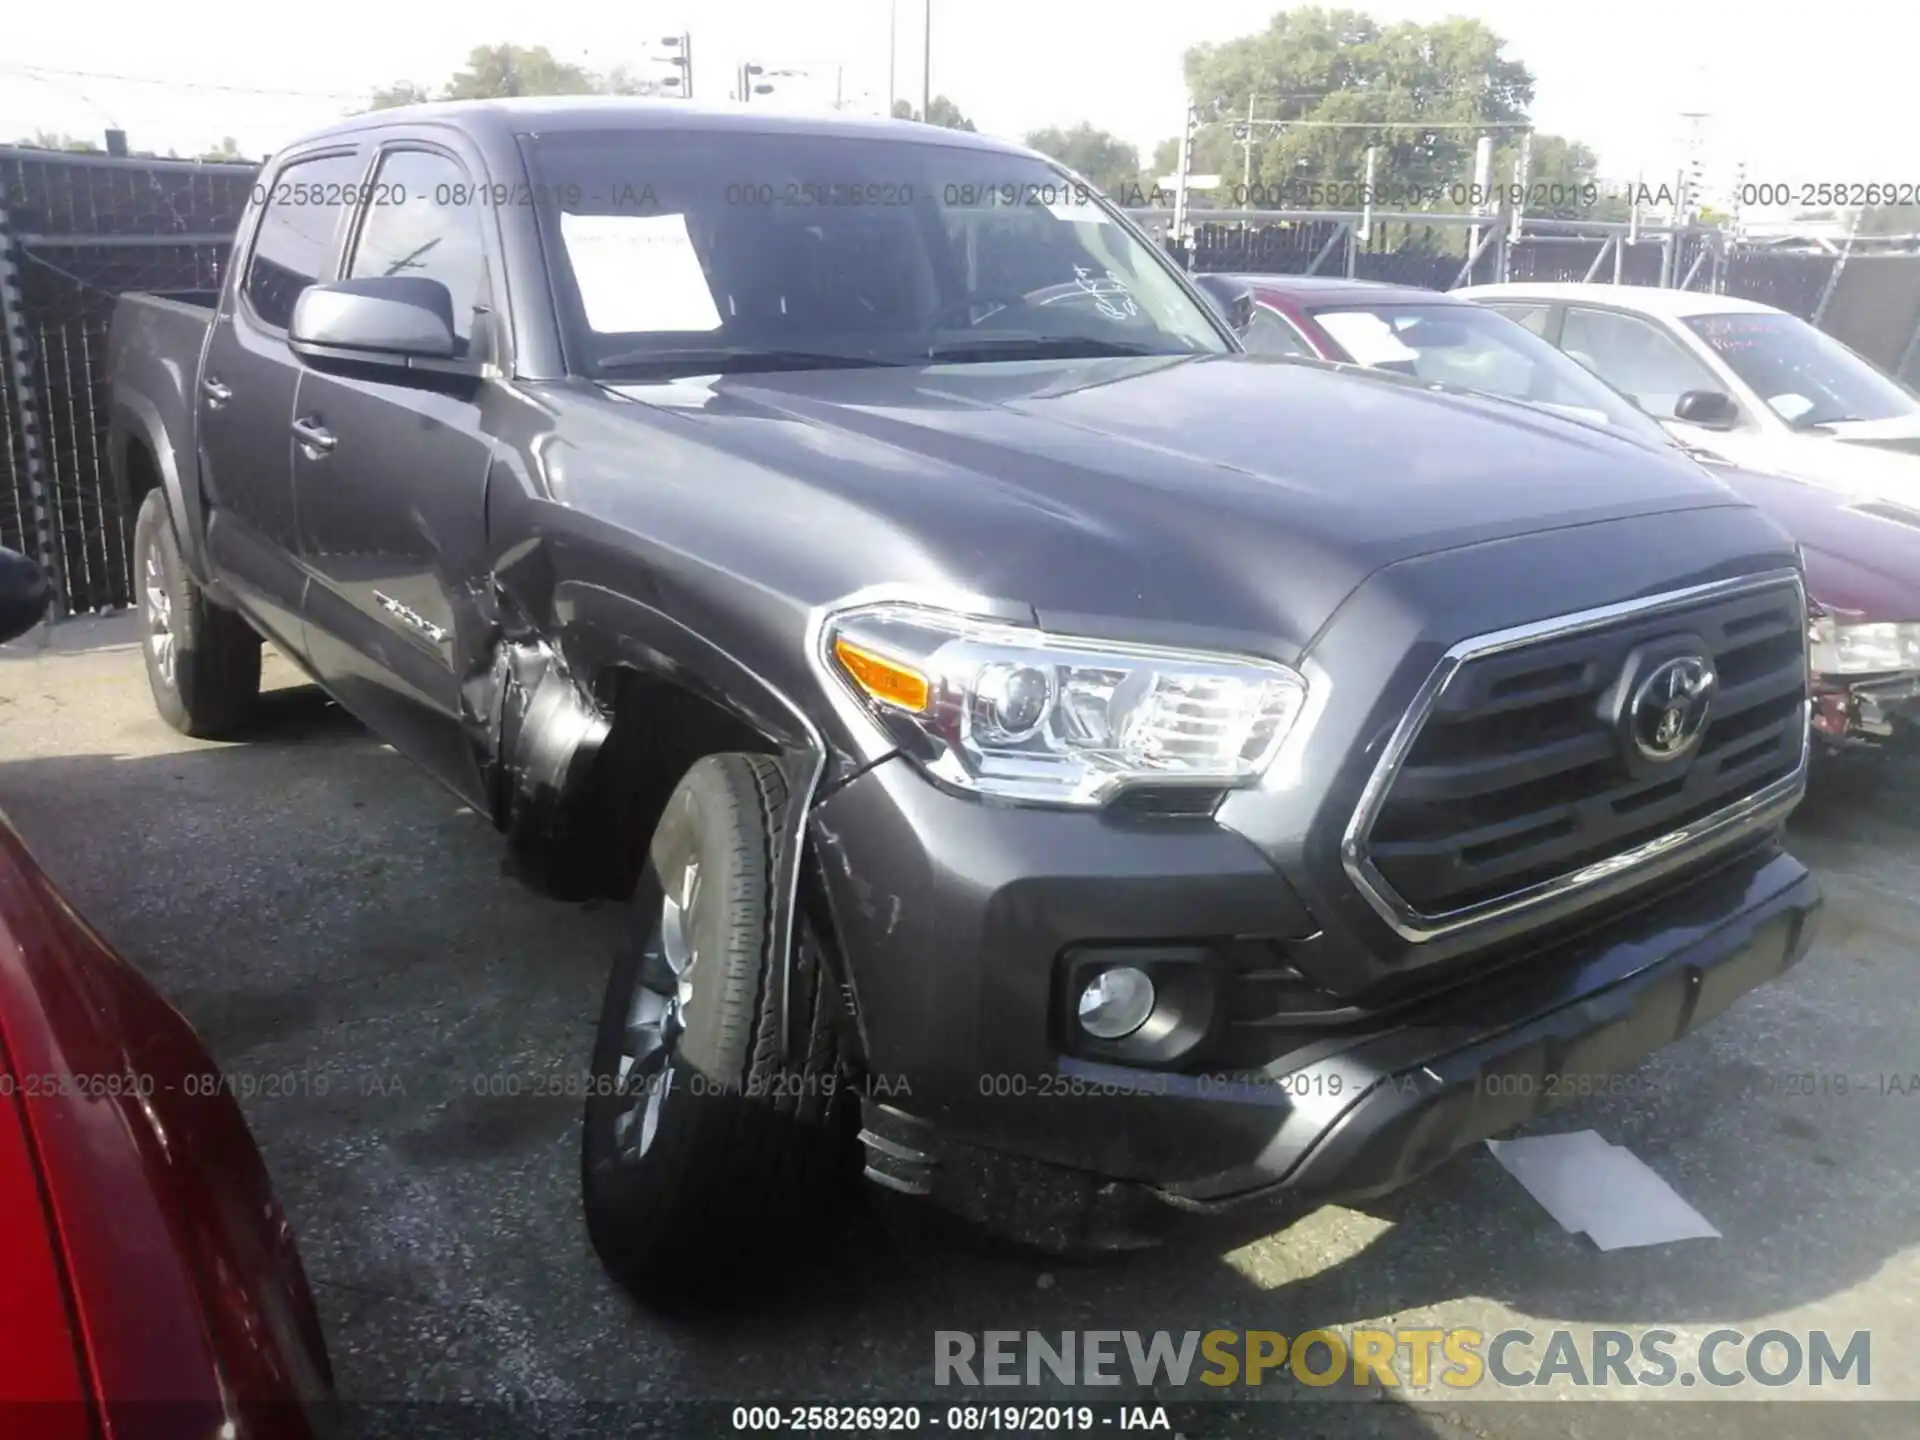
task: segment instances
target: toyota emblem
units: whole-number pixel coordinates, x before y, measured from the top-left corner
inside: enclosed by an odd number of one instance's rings
[[[1647,674],[1634,692],[1629,708],[1629,724],[1633,742],[1641,755],[1651,762],[1668,763],[1689,754],[1698,744],[1706,729],[1717,676],[1710,659],[1697,655],[1685,655],[1665,661]]]

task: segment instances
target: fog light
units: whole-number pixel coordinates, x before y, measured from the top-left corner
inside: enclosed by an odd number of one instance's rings
[[[1138,1030],[1152,1014],[1156,998],[1153,982],[1145,972],[1129,966],[1116,966],[1102,971],[1088,983],[1079,996],[1077,1010],[1079,1024],[1087,1034],[1101,1040],[1118,1040]]]

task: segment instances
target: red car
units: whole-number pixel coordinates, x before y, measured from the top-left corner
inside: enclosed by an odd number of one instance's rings
[[[1225,305],[1238,290],[1253,302],[1240,316],[1242,338],[1251,351],[1355,364],[1517,401],[1662,444],[1673,444],[1660,424],[1571,358],[1516,322],[1464,299],[1421,288],[1333,277],[1235,275],[1203,277],[1203,285]],[[1866,501],[1789,478],[1742,469],[1695,450],[1722,483],[1778,522],[1802,547],[1816,619],[1812,636],[1816,733],[1834,749],[1874,744],[1892,735],[1896,722],[1920,722],[1920,673],[1900,651],[1900,638],[1920,630],[1920,511]]]
[[[184,1019],[70,907],[0,817],[0,1432],[10,1440],[214,1440],[305,1440],[316,1432],[306,1407],[331,1395],[331,1373],[315,1308],[290,1229],[273,1194],[265,1168],[224,1077]],[[0,642],[25,633],[46,610],[47,588],[30,561],[0,549]]]

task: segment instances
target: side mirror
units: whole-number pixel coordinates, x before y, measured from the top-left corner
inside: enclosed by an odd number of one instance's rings
[[[304,358],[405,366],[417,361],[436,362],[455,361],[457,353],[451,294],[441,281],[412,276],[382,276],[310,285],[297,298],[288,331],[289,348]]]
[[[1214,274],[1205,274],[1193,277],[1196,284],[1236,334],[1244,334],[1252,320],[1255,302],[1252,291],[1238,281],[1226,276]]]
[[[50,585],[39,566],[25,555],[10,549],[0,548],[0,643],[14,640],[33,628],[47,613],[51,597]]]
[[[1682,393],[1675,402],[1673,415],[1676,420],[1710,429],[1731,429],[1738,421],[1738,409],[1732,398],[1723,392],[1706,390],[1693,390]]]

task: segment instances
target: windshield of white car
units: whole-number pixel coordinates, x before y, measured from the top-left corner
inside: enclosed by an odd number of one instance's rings
[[[1688,317],[1686,323],[1734,373],[1789,423],[1800,429],[1852,421],[1884,420],[1920,414],[1920,400],[1845,346],[1795,316],[1773,313],[1723,313]]]
[[[1312,317],[1359,364],[1522,403],[1654,445],[1670,444],[1663,427],[1580,364],[1520,324],[1493,311],[1464,303],[1437,301],[1318,308]]]
[[[1233,343],[1205,303],[1183,285],[1170,261],[1089,187],[1037,158],[925,141],[783,132],[675,130],[551,133],[522,139],[571,367],[584,374],[696,372],[709,354],[724,353],[730,373],[753,370],[755,352],[767,355],[767,369],[795,369],[811,353],[825,365],[959,363],[1113,355],[1193,355],[1231,352]]]

